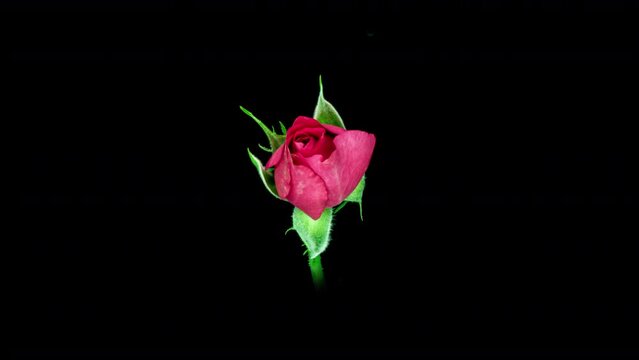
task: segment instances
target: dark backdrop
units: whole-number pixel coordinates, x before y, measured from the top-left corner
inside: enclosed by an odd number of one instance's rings
[[[639,310],[635,291],[638,274],[636,144],[636,123],[637,5],[632,1],[422,1],[135,1],[15,1],[2,4],[5,109],[9,154],[18,164],[18,202],[7,217],[9,253],[11,341],[14,356],[194,354],[213,355],[323,355],[630,354],[636,345]],[[378,137],[364,198],[364,223],[359,221],[356,206],[348,206],[336,218],[332,244],[323,256],[329,292],[315,296],[300,241],[293,232],[286,235],[292,207],[269,196],[247,158],[246,147],[267,160],[256,144],[266,142],[258,127],[238,110],[242,104],[268,124],[289,124],[298,115],[312,115],[322,74],[327,98],[339,109],[348,127],[372,132]]]

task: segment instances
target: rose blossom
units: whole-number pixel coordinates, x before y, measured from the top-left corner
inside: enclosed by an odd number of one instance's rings
[[[369,164],[375,143],[375,136],[359,130],[346,130],[337,126],[323,124],[309,117],[299,116],[287,131],[285,143],[278,147],[267,163],[266,168],[275,167],[274,175],[276,188],[280,197],[287,200],[315,220],[320,217],[325,208],[337,206],[354,190],[362,178]]]

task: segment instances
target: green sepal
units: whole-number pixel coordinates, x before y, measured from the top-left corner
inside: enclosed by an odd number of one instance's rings
[[[260,127],[264,132],[268,139],[270,145],[270,149],[266,149],[265,147],[259,146],[263,149],[270,152],[274,151],[278,148],[284,143],[286,138],[284,130],[284,135],[278,135],[273,129],[269,129],[266,125],[254,116],[251,112],[244,108],[245,107],[240,106],[240,108],[243,112],[254,120]]]
[[[366,179],[365,175],[364,175],[356,187],[353,191],[345,200],[345,201],[358,203],[359,205],[360,213],[360,217],[363,222],[363,216],[362,201],[364,189],[365,189]]]
[[[360,213],[360,217],[363,222],[363,215],[362,202],[363,194],[365,187],[365,177],[364,175],[356,187],[346,199],[335,208],[334,213],[336,213],[340,210],[349,202],[354,202],[359,204]]]
[[[280,199],[278,195],[276,187],[273,173],[273,169],[265,169],[260,160],[250,152],[251,151],[247,148],[250,160],[257,170],[260,177],[264,185],[269,192],[274,196],[279,199]]]
[[[333,212],[333,208],[326,208],[318,220],[314,220],[305,213],[296,207],[293,209],[293,228],[295,229],[305,245],[306,246],[309,259],[313,259],[322,253],[327,247],[330,240],[330,233],[332,224]]]
[[[262,150],[268,152],[272,152],[271,149],[270,149],[266,147],[261,145],[262,144],[258,144],[258,147]]]
[[[337,214],[348,202],[346,201],[342,201],[338,206],[334,207],[334,211],[333,214]]]
[[[333,105],[324,98],[322,81],[320,75],[319,80],[320,90],[317,104],[314,111],[313,118],[321,123],[326,124],[333,125],[346,129],[342,119],[337,111]]]

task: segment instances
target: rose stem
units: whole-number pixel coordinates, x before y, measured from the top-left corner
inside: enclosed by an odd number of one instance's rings
[[[315,258],[309,259],[309,264],[314,285],[317,292],[320,292],[324,290],[325,286],[323,269],[321,261],[321,256],[317,255]]]

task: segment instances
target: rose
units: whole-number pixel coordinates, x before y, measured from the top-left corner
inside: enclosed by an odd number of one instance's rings
[[[313,282],[318,292],[324,288],[323,270],[320,257],[329,244],[333,215],[348,202],[358,203],[362,215],[362,196],[365,186],[364,175],[370,162],[376,140],[374,135],[359,130],[346,130],[343,121],[334,106],[324,98],[322,82],[320,77],[320,89],[317,103],[312,118],[299,116],[288,130],[280,121],[282,133],[277,133],[273,127],[269,127],[240,105],[241,110],[255,121],[264,132],[268,139],[269,147],[259,146],[264,150],[272,154],[266,166],[247,148],[250,160],[257,171],[266,189],[276,198],[288,201],[294,205],[291,230],[295,230],[306,247]]]
[[[338,126],[323,124],[309,117],[299,116],[287,131],[285,141],[272,155],[265,167],[267,168],[275,167],[274,176],[276,188],[280,198],[287,200],[315,220],[320,217],[325,208],[337,206],[351,194],[362,178],[369,164],[375,143],[375,135],[356,130],[346,130]]]

